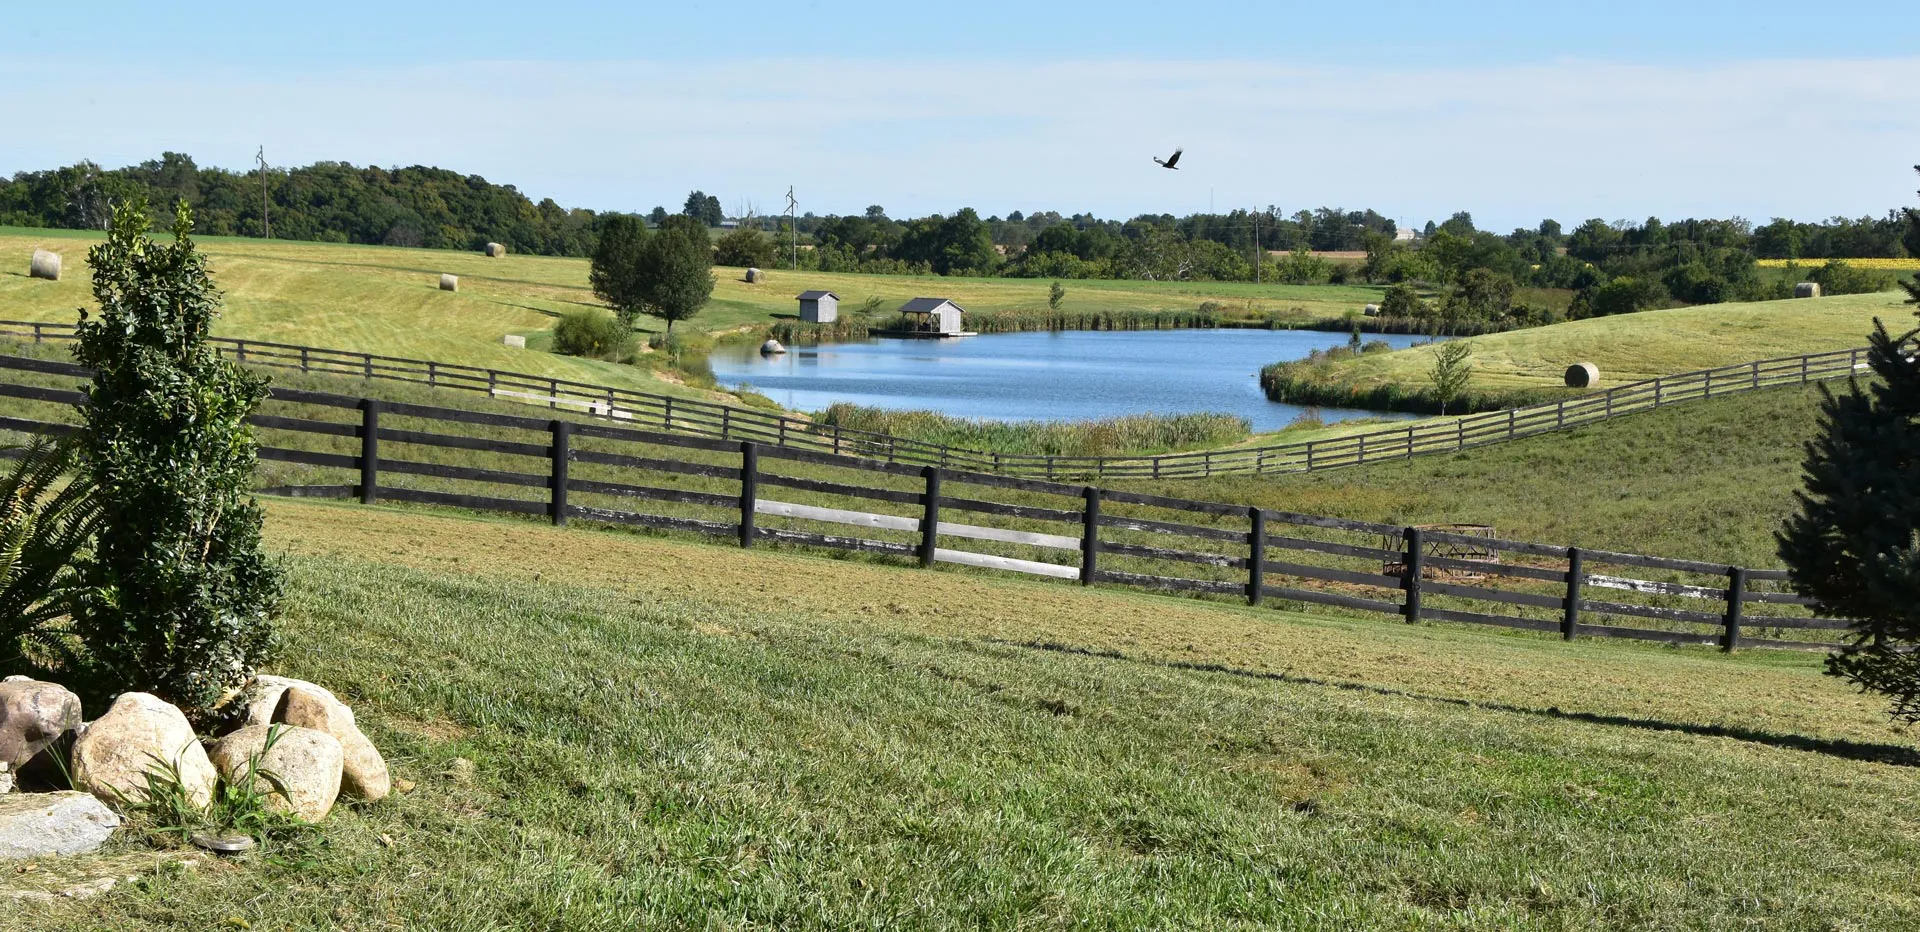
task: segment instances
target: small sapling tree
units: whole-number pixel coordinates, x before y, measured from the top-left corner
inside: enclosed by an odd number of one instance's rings
[[[1920,363],[1915,360],[1916,329],[1894,337],[1877,319],[1867,360],[1876,380],[1864,389],[1856,380],[1844,394],[1825,390],[1819,435],[1807,445],[1804,490],[1797,494],[1799,509],[1776,535],[1779,554],[1787,564],[1792,587],[1827,616],[1854,619],[1850,643],[1828,659],[1828,672],[1888,698],[1895,718],[1920,722],[1920,575]],[[1910,244],[1920,245],[1920,213],[1908,210]],[[1904,285],[1912,303],[1920,303],[1920,274]]]
[[[1439,406],[1439,413],[1445,415],[1448,404],[1460,397],[1471,378],[1472,346],[1470,342],[1462,340],[1442,344],[1437,349],[1433,366],[1429,375],[1434,397]]]
[[[82,313],[74,356],[95,371],[81,415],[79,442],[100,513],[95,545],[76,565],[74,626],[83,654],[76,658],[97,691],[148,691],[178,704],[191,716],[202,717],[227,689],[240,685],[271,650],[271,622],[282,591],[282,573],[265,557],[261,541],[262,509],[248,494],[257,446],[248,418],[266,393],[266,380],[220,358],[206,340],[221,299],[191,239],[191,214],[183,201],[176,210],[171,244],[149,239],[144,205],[134,202],[116,207],[106,241],[88,251],[99,316]]]
[[[1048,305],[1051,310],[1057,311],[1063,302],[1066,295],[1066,288],[1057,280],[1051,283],[1048,296]]]

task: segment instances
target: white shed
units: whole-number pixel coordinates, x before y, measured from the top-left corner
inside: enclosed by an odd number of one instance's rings
[[[962,308],[948,299],[932,297],[917,297],[901,305],[900,312],[908,321],[908,326],[912,331],[943,335],[962,335]]]
[[[840,297],[829,291],[809,290],[799,294],[797,298],[799,303],[799,316],[803,322],[816,323],[831,323],[837,319],[837,303]]]

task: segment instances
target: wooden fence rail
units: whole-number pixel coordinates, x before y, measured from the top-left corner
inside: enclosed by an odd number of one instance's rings
[[[253,421],[261,433],[260,493],[435,505],[543,517],[557,525],[576,521],[725,537],[742,547],[771,543],[876,554],[925,567],[941,563],[983,571],[1144,588],[1270,605],[1319,605],[1419,622],[1439,620],[1578,637],[1607,637],[1714,646],[1825,649],[1848,622],[1814,616],[1805,600],[1782,588],[1783,571],[1500,539],[1185,499],[933,464],[915,465],[742,439],[696,436],[607,420],[581,421],[451,409],[276,387]],[[0,381],[0,430],[52,434],[69,432],[87,370],[68,363],[0,356],[0,369],[19,372],[23,381]]]
[[[1315,471],[1461,450],[1580,426],[1677,403],[1785,385],[1848,377],[1865,368],[1865,348],[1756,361],[1636,382],[1558,402],[1468,416],[1447,422],[1424,422],[1329,439],[1230,450],[1131,457],[1048,456],[981,451],[814,423],[807,419],[658,394],[500,370],[268,342],[219,338],[213,341],[222,354],[252,366],[418,383],[433,387],[474,391],[682,433],[851,455],[897,463],[940,466],[1051,479],[1134,478],[1168,479]],[[0,320],[0,337],[41,342],[73,340],[74,325]]]

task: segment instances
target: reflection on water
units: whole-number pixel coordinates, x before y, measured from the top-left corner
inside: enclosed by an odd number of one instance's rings
[[[1258,386],[1257,371],[1267,363],[1304,357],[1312,350],[1345,345],[1347,334],[1313,331],[1224,329],[1155,331],[1077,331],[1003,334],[947,339],[879,339],[792,349],[787,355],[761,356],[756,345],[727,345],[716,350],[712,358],[714,373],[725,386],[747,384],[782,405],[799,410],[819,410],[837,401],[897,409],[929,409],[956,416],[1005,420],[1077,420],[1141,413],[1226,412],[1248,418],[1256,431],[1275,430],[1294,420],[1304,409],[1268,401]],[[1401,349],[1425,338],[1403,335],[1367,335]],[[1320,414],[1328,422],[1371,413],[1322,408]]]

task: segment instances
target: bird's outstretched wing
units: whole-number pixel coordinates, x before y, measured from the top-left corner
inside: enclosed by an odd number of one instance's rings
[[[1183,148],[1176,148],[1172,155],[1163,163],[1164,167],[1171,169],[1176,169],[1179,160],[1183,152]]]

